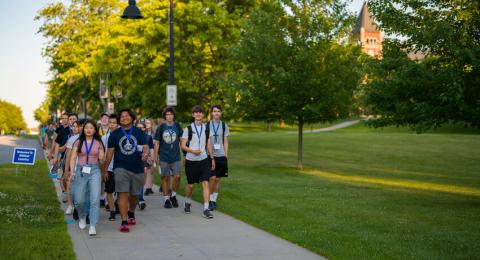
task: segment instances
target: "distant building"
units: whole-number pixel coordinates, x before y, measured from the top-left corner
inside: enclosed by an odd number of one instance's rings
[[[359,34],[359,40],[363,51],[367,54],[374,57],[381,58],[382,56],[382,33],[379,28],[375,23],[372,18],[368,9],[366,2],[365,2],[360,12],[358,20],[357,25],[354,32]]]

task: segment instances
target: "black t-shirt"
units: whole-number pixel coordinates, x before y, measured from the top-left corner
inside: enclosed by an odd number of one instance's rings
[[[162,162],[173,163],[181,160],[180,153],[180,141],[179,143],[180,138],[183,134],[183,130],[179,123],[174,122],[174,124],[170,127],[165,123],[158,127],[155,135],[154,139],[158,141],[160,145],[158,153],[159,153],[159,160]]]
[[[60,125],[60,126],[56,128],[55,133],[58,135],[63,128],[64,128],[63,125]]]
[[[70,127],[64,127],[66,128],[61,127],[63,128],[57,133],[57,138],[56,136],[55,142],[59,144],[60,147],[64,146],[67,142],[68,139],[73,135],[72,131]]]
[[[140,174],[144,172],[144,164],[141,157],[142,153],[137,146],[142,146],[146,144],[146,137],[143,131],[132,125],[132,128],[125,130],[123,128],[119,128],[113,131],[110,135],[108,141],[108,148],[115,148],[114,158],[113,169],[122,168],[132,172]]]

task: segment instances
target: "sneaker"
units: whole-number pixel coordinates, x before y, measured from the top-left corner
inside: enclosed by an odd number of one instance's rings
[[[217,205],[216,201],[213,201],[212,203],[213,207],[213,210],[216,210],[217,209]]]
[[[172,204],[170,200],[171,199],[167,199],[164,204],[164,208],[172,208]]]
[[[79,221],[79,227],[81,230],[85,229],[87,224],[86,222],[86,218],[80,218]]]
[[[66,210],[65,213],[67,215],[71,215],[73,212],[74,211],[73,206],[69,205]]]
[[[213,201],[209,201],[209,204],[208,209],[211,211],[215,210],[214,209],[214,205],[213,204],[214,202]]]
[[[74,220],[79,220],[79,218],[78,211],[74,208],[72,216]]]
[[[90,224],[89,214],[88,216],[87,214],[86,219],[86,223],[89,224]]]
[[[136,225],[136,219],[134,218],[129,218],[128,221],[128,225]]]
[[[191,212],[191,204],[189,203],[185,203],[184,206],[184,211],[186,214],[190,214]]]
[[[174,208],[178,208],[179,204],[178,206],[178,200],[177,202],[176,196],[172,196],[170,200],[171,200],[172,204],[172,205]]]
[[[144,201],[140,201],[142,202],[139,202],[139,209],[143,211],[146,207],[147,206],[145,202]]]
[[[105,201],[106,200],[102,199],[100,201],[100,208],[104,208],[105,206]]]
[[[121,225],[120,230],[120,232],[126,233],[130,231],[128,225]]]
[[[115,215],[116,215],[115,212],[110,212],[109,222],[110,221],[115,221],[116,220]]]
[[[95,226],[90,226],[89,231],[89,235],[91,236],[95,236],[96,234],[96,230]]]
[[[150,188],[149,188],[145,190],[145,194],[143,195],[149,196],[147,195],[154,194],[153,190]]]
[[[61,199],[62,197],[62,202],[65,203],[67,202],[67,193],[66,192],[62,192]]]
[[[105,206],[106,211],[110,211],[110,207],[108,204],[106,205]]]
[[[203,216],[208,219],[214,218],[213,217],[213,215],[210,210],[207,209],[203,211]]]

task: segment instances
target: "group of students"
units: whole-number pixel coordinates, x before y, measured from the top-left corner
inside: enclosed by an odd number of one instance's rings
[[[121,221],[120,232],[129,232],[131,226],[136,224],[135,211],[137,205],[142,211],[146,206],[143,196],[153,194],[153,170],[155,165],[159,166],[162,182],[160,191],[164,198],[164,208],[179,208],[179,203],[176,196],[180,183],[182,168],[182,160],[181,151],[183,151],[185,171],[187,179],[185,190],[184,213],[191,213],[191,198],[194,184],[201,183],[203,190],[203,199],[204,205],[202,215],[206,218],[213,218],[212,211],[217,208],[217,200],[221,177],[228,177],[229,127],[221,119],[222,111],[220,105],[213,105],[210,110],[212,120],[204,124],[204,109],[200,106],[194,106],[192,110],[193,122],[183,129],[175,119],[175,110],[171,107],[166,107],[163,112],[163,121],[154,132],[152,120],[136,120],[136,114],[129,109],[121,109],[117,115],[102,114],[99,126],[92,120],[78,120],[78,115],[64,113],[61,118],[61,124],[49,139],[53,140],[50,146],[46,137],[44,146],[49,149],[48,157],[53,163],[52,171],[63,169],[60,181],[63,193],[62,201],[68,204],[65,214],[73,214],[78,223],[80,229],[85,229],[89,224],[89,235],[96,236],[96,224],[98,223],[100,207],[104,205],[110,212],[109,220],[116,221],[116,214],[120,214]]]

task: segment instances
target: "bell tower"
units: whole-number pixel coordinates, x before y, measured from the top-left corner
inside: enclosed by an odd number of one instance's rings
[[[373,57],[377,57],[377,58],[381,59],[382,55],[382,34],[380,30],[373,20],[369,12],[368,7],[365,1],[359,15],[357,25],[355,31],[358,35],[362,49],[365,53]]]

